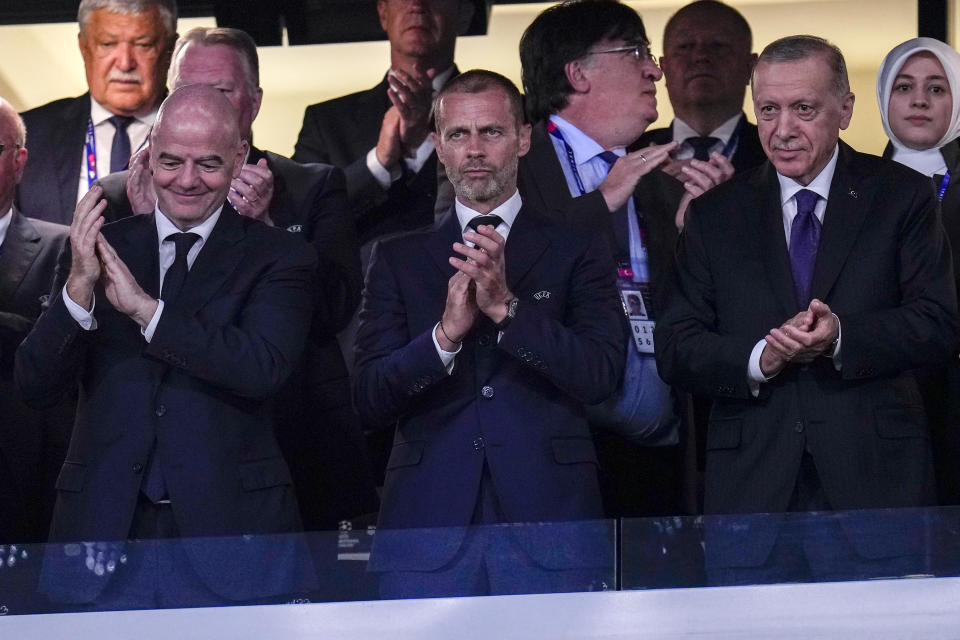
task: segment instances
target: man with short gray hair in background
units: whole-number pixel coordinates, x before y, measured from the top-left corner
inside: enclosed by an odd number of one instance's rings
[[[32,152],[17,193],[17,204],[37,218],[70,225],[76,203],[98,178],[126,168],[130,155],[145,144],[165,91],[164,80],[176,34],[177,8],[175,0],[81,0],[78,11],[78,43],[83,60],[89,92],[79,97],[61,99],[22,113],[30,134]]]

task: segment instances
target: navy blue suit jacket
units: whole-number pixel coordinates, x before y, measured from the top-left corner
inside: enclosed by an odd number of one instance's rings
[[[357,338],[356,405],[367,422],[396,425],[395,440],[387,471],[378,532],[370,569],[437,569],[454,555],[474,512],[485,459],[505,518],[509,522],[569,521],[602,518],[595,453],[582,404],[603,401],[616,387],[623,368],[625,341],[611,258],[602,235],[586,233],[548,220],[530,207],[522,207],[504,248],[508,287],[520,299],[516,316],[497,343],[497,329],[484,315],[479,317],[456,358],[452,375],[447,375],[433,343],[432,332],[444,310],[448,281],[455,271],[447,260],[462,235],[453,209],[432,228],[378,243],[370,263]],[[530,555],[544,566],[559,568],[596,555],[594,548],[566,554],[549,545],[529,545]],[[383,536],[384,531],[416,527],[461,527],[426,544],[410,544],[416,536]]]
[[[113,308],[99,285],[95,292],[96,330],[85,331],[72,319],[59,292],[69,270],[69,254],[63,256],[55,289],[57,296],[17,352],[15,380],[29,403],[40,405],[53,401],[79,378],[80,400],[69,451],[57,482],[58,498],[50,534],[51,541],[124,540],[129,532],[145,468],[154,440],[178,528],[185,538],[292,532],[301,528],[291,480],[273,432],[271,397],[283,384],[304,347],[312,310],[311,283],[317,259],[312,249],[289,234],[242,217],[227,205],[191,270],[179,298],[166,305],[151,342],[145,343],[138,324]],[[264,544],[209,544],[201,542],[185,545],[198,574],[212,590],[229,599],[244,600],[289,589],[297,564],[281,561],[296,556],[296,548],[281,544],[266,554]],[[105,226],[102,232],[141,286],[153,297],[158,294],[157,237],[153,214],[127,218]],[[79,584],[49,573],[46,588],[58,598],[87,602],[97,596],[106,578]]]

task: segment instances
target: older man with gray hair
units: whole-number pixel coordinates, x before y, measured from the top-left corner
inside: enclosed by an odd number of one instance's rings
[[[175,0],[81,0],[78,11],[78,44],[84,63],[88,92],[80,97],[60,99],[26,112],[22,115],[31,134],[32,153],[17,193],[17,203],[37,218],[69,225],[76,203],[98,178],[126,168],[130,155],[145,144],[165,91],[164,80],[176,34],[177,8]]]

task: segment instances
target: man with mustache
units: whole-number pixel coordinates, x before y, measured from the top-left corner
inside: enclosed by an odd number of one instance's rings
[[[520,93],[509,80],[490,71],[472,70],[448,82],[434,101],[434,143],[456,193],[456,203],[432,228],[381,241],[373,248],[356,341],[357,373],[354,402],[367,423],[396,428],[369,570],[380,573],[383,597],[421,597],[602,589],[603,568],[610,559],[603,526],[568,522],[602,518],[595,453],[582,403],[600,401],[613,391],[622,371],[624,340],[606,238],[550,220],[520,197],[516,184],[518,158],[528,151],[530,127],[523,123]],[[520,522],[539,523],[528,527],[492,526]]]
[[[808,35],[775,40],[762,51],[752,75],[753,105],[768,162],[733,179],[692,202],[677,252],[679,276],[655,333],[658,365],[666,381],[713,398],[706,447],[705,512],[709,514],[798,512],[915,507],[936,504],[929,435],[915,368],[947,361],[955,351],[958,322],[950,251],[929,179],[896,163],[856,152],[838,139],[851,120],[854,102],[841,52],[827,41]],[[707,542],[708,564],[717,582],[761,582],[782,577],[803,581],[806,568],[815,580],[914,573],[913,566],[878,564],[891,558],[917,558],[923,536],[907,528],[891,535],[867,514],[847,517],[843,522],[850,539],[829,531],[810,546],[778,532],[780,524],[800,521],[776,515],[750,523],[726,518],[737,526]]]
[[[75,205],[97,179],[125,168],[130,155],[145,144],[164,93],[165,77],[176,35],[177,6],[174,0],[81,0],[78,10],[79,33],[78,42],[83,59],[89,92],[79,97],[61,99],[22,113],[30,135],[31,154],[17,193],[18,206],[40,219],[65,224],[71,224]]]

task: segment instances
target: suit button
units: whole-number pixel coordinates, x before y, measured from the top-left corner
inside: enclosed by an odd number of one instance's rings
[[[132,466],[132,470],[135,474],[139,474],[141,473],[143,469],[143,465],[139,463],[134,463]]]
[[[475,451],[481,451],[484,447],[484,441],[482,437],[478,437],[473,440],[473,447]]]
[[[794,426],[794,431],[797,433],[803,433],[804,429],[804,425],[801,421],[797,421]]]
[[[491,341],[491,337],[487,334],[482,334],[478,339],[478,344],[483,347],[485,347],[489,345]]]
[[[481,388],[481,396],[487,399],[490,399],[494,397],[494,387],[487,385]]]
[[[166,405],[161,404],[156,408],[155,412],[158,417],[161,417],[165,415],[167,410],[165,406]]]

